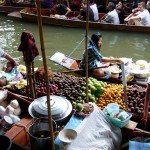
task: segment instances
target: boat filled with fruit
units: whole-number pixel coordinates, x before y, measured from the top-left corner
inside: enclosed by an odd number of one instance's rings
[[[148,103],[149,84],[148,79],[149,79],[150,63],[143,60],[139,60],[134,63],[128,59],[122,58],[125,62],[126,79],[130,77],[135,79],[130,80],[127,84],[126,89],[126,93],[127,99],[125,99],[125,95],[124,86],[122,82],[108,82],[111,80],[102,80],[91,77],[88,78],[88,86],[86,83],[86,76],[77,76],[74,74],[69,75],[61,72],[53,72],[52,70],[48,70],[48,75],[51,99],[52,105],[51,107],[53,120],[60,126],[65,125],[72,115],[80,116],[85,117],[90,115],[94,110],[94,103],[101,110],[105,110],[110,103],[117,103],[122,112],[117,113],[119,114],[112,117],[117,117],[122,119],[125,115],[131,118],[132,115],[132,120],[138,122],[138,127],[141,128],[142,126],[142,119],[147,119],[147,128],[150,123],[150,119],[147,115]],[[48,114],[46,100],[47,90],[46,85],[44,68],[40,67],[34,69],[35,82],[36,99],[27,99],[28,106],[24,105],[24,109],[29,112],[30,119],[27,124],[28,126],[32,123],[32,119],[43,117],[48,118]],[[5,84],[2,87],[2,88],[27,98],[29,86],[27,82],[26,75],[26,71],[25,66],[21,65],[18,68],[18,73],[11,78],[3,72],[0,74],[4,75],[7,80]],[[117,70],[120,78],[120,73],[121,69],[115,64],[109,67],[111,71],[110,73]],[[10,113],[14,110],[11,109],[7,106],[5,111]],[[10,131],[6,134],[11,138]],[[111,76],[111,78],[117,79],[116,76]],[[18,136],[16,141],[20,144]],[[87,92],[86,89],[87,85],[89,90]],[[87,100],[87,96],[86,92],[88,93],[88,102]],[[63,104],[63,110],[61,107]],[[13,130],[15,130],[13,126]]]

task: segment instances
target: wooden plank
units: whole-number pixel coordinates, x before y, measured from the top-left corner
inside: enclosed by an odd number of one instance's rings
[[[133,121],[129,120],[129,122],[124,128],[130,129],[133,130],[135,129],[138,123]]]

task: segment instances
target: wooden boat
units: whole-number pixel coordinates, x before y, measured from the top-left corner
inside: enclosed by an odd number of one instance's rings
[[[48,24],[62,26],[72,27],[79,28],[85,28],[86,24],[86,22],[85,21],[81,21],[73,20],[73,17],[75,17],[80,13],[77,11],[73,11],[69,14],[68,19],[62,19],[54,17],[55,13],[55,11],[54,10],[46,9],[41,9],[41,12],[43,24]],[[139,32],[146,33],[150,33],[150,27],[144,26],[131,26],[124,24],[115,25],[113,24],[104,24],[97,22],[90,22],[89,20],[89,28],[94,29],[108,30],[119,31]],[[25,20],[29,22],[37,22],[37,10],[33,8],[26,8],[22,10],[21,9],[20,13],[23,20]],[[104,17],[104,13],[100,13],[99,15],[100,19],[103,15]],[[8,15],[11,16],[11,14]],[[15,15],[12,16],[15,17]]]
[[[35,4],[34,3],[26,2],[19,3],[15,2],[14,1],[12,5],[10,5],[5,3],[2,5],[0,5],[0,13],[7,13],[7,14],[12,12],[21,11],[21,10],[26,8],[27,7],[31,8],[35,8]]]
[[[9,137],[13,142],[16,145],[12,146],[16,148],[13,149],[26,150],[30,150],[29,139],[29,135],[28,137],[27,131],[28,127],[33,123],[33,121],[31,117],[29,117],[28,113],[27,108],[31,102],[31,100],[26,97],[12,93],[13,92],[8,92],[8,95],[7,100],[9,101],[13,99],[17,99],[19,102],[22,109],[23,107],[23,111],[22,118],[19,122],[19,123],[14,125],[10,130],[5,133],[5,136]],[[134,130],[129,130],[128,128],[123,128],[122,130],[124,143],[125,142],[133,138],[136,135],[133,135]],[[137,131],[144,134],[148,134],[149,136],[149,132],[146,132],[149,131],[150,118],[146,118],[148,119],[147,123],[147,131],[142,130],[139,131],[136,127],[135,131]],[[141,120],[141,119],[140,115],[138,119],[137,116],[134,120],[140,123],[139,120]],[[131,128],[130,126],[129,128]]]

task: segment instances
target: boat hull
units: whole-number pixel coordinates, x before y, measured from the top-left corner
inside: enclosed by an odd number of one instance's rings
[[[135,32],[150,33],[150,27],[144,26],[131,26],[124,24],[115,25],[113,24],[103,24],[99,22],[90,22],[89,20],[89,28],[94,29],[105,30],[122,31]],[[43,24],[47,24],[54,25],[70,27],[79,28],[86,28],[86,22],[84,21],[80,21],[68,19],[61,19],[50,17],[51,14],[53,14],[53,12],[51,12],[51,10],[44,9],[46,10],[41,10],[42,20]],[[20,11],[23,20],[24,20],[32,22],[37,22],[37,13],[36,9],[29,9],[27,8]],[[70,18],[77,16],[77,14],[80,12],[71,12],[71,14],[74,15]],[[100,14],[99,13],[100,17],[104,15],[105,14]]]

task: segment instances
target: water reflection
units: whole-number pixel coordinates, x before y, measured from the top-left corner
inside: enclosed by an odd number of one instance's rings
[[[95,32],[101,32],[103,38],[102,55],[106,56],[123,57],[131,57],[135,60],[140,59],[144,59],[148,61],[150,60],[149,47],[150,42],[149,35],[147,34],[132,33],[124,32],[103,31],[101,30],[93,30],[89,29],[89,37]],[[85,29],[80,29],[63,27],[59,27],[47,25],[44,25],[43,28],[44,42],[46,53],[47,59],[51,56],[57,51],[61,52],[67,55],[69,55],[73,51],[75,52],[71,55],[72,57],[81,58],[83,50],[85,49],[85,40],[83,40],[85,35]],[[20,38],[23,31],[27,31],[31,32],[34,36],[36,41],[37,46],[40,52],[40,42],[39,37],[38,26],[37,24],[29,23],[18,21],[14,21],[10,18],[5,17],[7,16],[0,15],[0,47],[2,48],[20,61],[20,63],[24,63],[22,59],[22,53],[17,50],[20,43]],[[35,66],[39,66],[43,65],[41,55],[35,59]],[[53,63],[48,60],[47,61],[48,65],[53,68],[57,68],[57,66]]]

